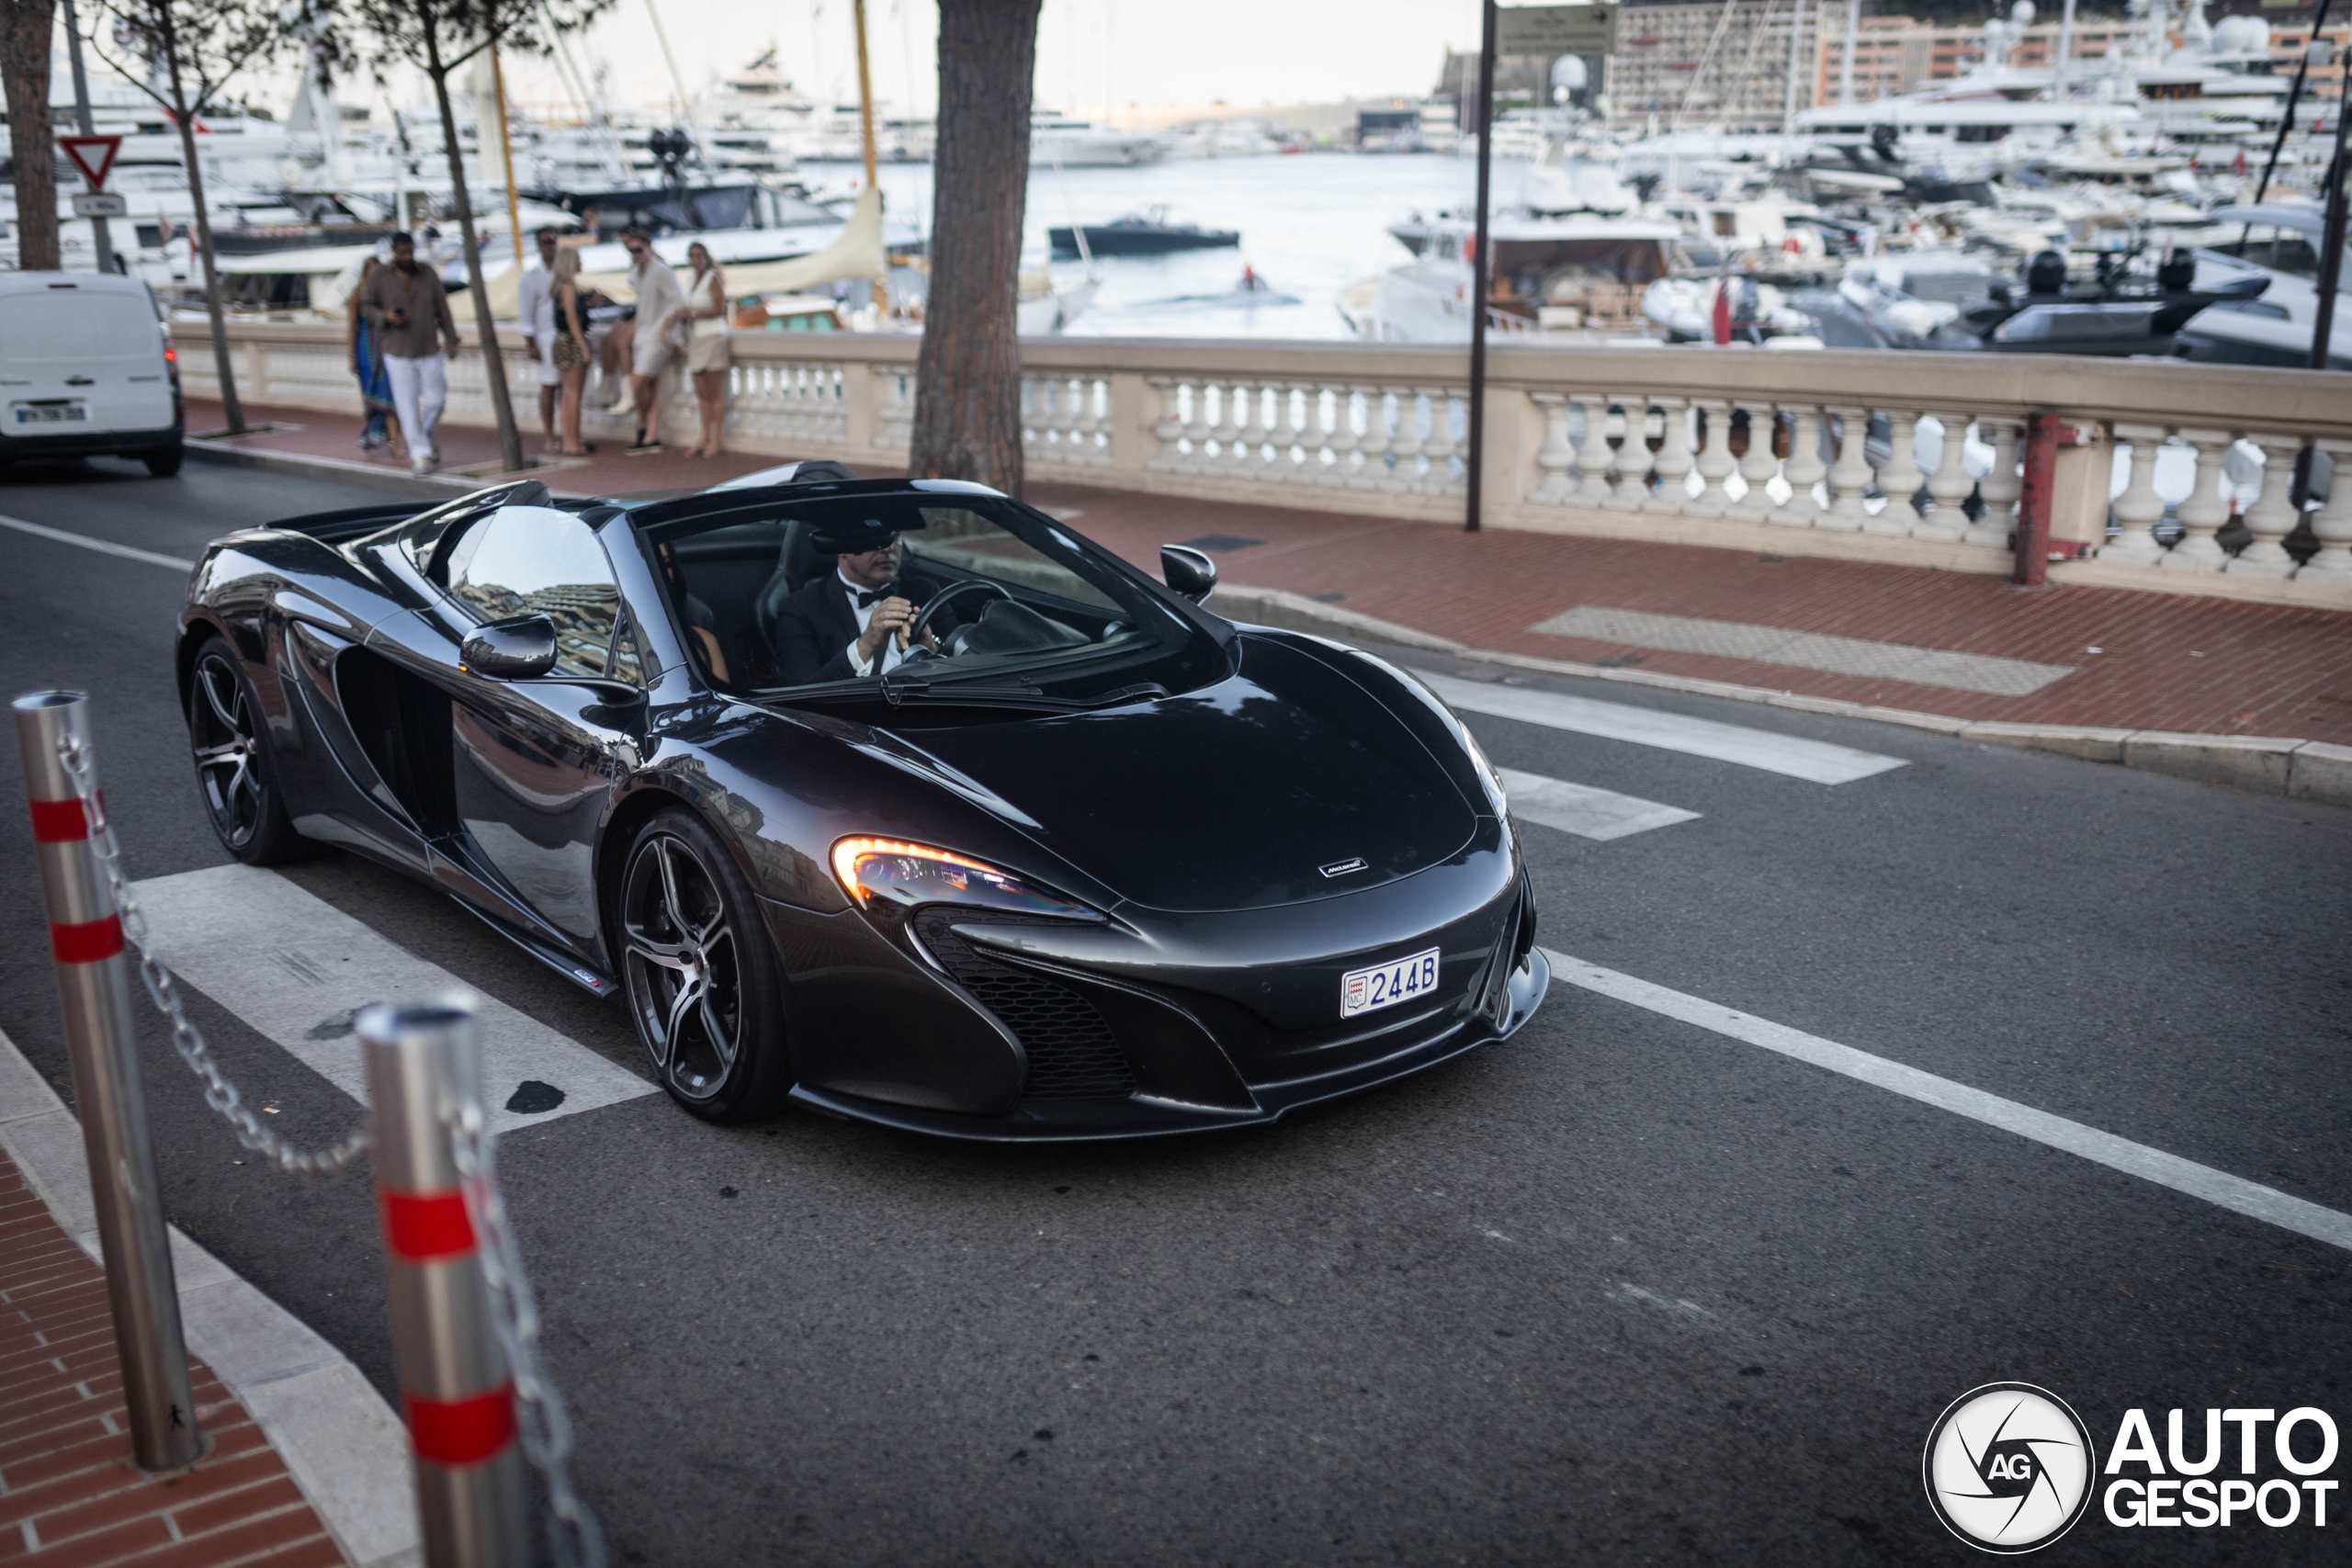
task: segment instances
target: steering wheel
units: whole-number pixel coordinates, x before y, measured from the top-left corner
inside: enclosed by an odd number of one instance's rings
[[[928,601],[922,608],[909,629],[910,644],[921,643],[937,612],[959,596],[970,592],[986,591],[1009,601],[1012,597],[1008,590],[989,580],[975,578],[952,584]]]

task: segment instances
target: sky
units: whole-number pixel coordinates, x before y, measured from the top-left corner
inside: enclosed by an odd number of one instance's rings
[[[1437,81],[1445,48],[1475,48],[1480,21],[1477,0],[1044,0],[1040,17],[1036,101],[1040,106],[1098,115],[1106,105],[1287,104],[1426,91]],[[856,86],[850,0],[654,0],[689,94],[747,62],[774,40],[786,73],[810,96],[854,103]],[[937,0],[868,0],[868,39],[876,96],[900,113],[911,96],[917,114],[932,114],[935,104]],[[605,60],[617,97],[650,105],[674,97],[646,0],[619,0],[572,48],[585,70]],[[560,108],[571,103],[551,66],[526,60],[506,64],[510,95],[523,104]]]

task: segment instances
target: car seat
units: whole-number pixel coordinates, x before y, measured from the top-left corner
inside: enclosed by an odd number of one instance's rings
[[[832,565],[833,557],[820,554],[813,548],[813,525],[803,520],[787,518],[777,565],[756,595],[753,604],[754,615],[761,634],[771,649],[775,645],[777,615],[784,601]]]

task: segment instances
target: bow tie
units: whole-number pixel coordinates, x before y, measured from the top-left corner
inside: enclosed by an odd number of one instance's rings
[[[868,607],[879,600],[896,594],[898,586],[895,581],[871,591],[851,590],[857,608],[863,609]]]

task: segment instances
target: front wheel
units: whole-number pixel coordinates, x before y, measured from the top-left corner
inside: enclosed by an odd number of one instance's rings
[[[646,822],[632,846],[621,879],[616,930],[632,1019],[664,1088],[688,1112],[721,1122],[754,1120],[777,1109],[790,1086],[775,961],[751,888],[714,832],[689,810],[671,807]]]
[[[225,640],[214,636],[198,651],[188,697],[190,741],[200,789],[215,832],[230,853],[247,865],[272,865],[304,857],[311,846],[297,833],[285,806],[259,703],[233,651]]]

